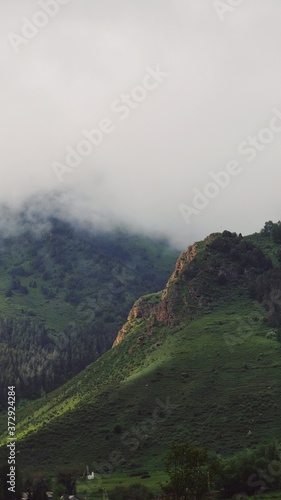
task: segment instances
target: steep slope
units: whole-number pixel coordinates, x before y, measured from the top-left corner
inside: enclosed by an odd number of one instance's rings
[[[221,300],[225,300],[225,286],[228,291],[228,300],[233,294],[236,298],[238,287],[240,294],[246,289],[255,276],[260,274],[272,267],[272,263],[259,248],[237,236],[225,231],[223,236],[212,234],[206,240],[189,247],[187,251],[183,252],[177,261],[175,270],[162,293],[155,295],[155,294],[139,299],[133,307],[128,319],[128,323],[121,329],[115,341],[114,346],[121,342],[134,325],[134,319],[150,319],[149,328],[153,329],[154,325],[160,324],[171,327],[178,325],[181,321],[186,319],[190,320],[199,315],[202,311],[207,312],[220,305]]]
[[[53,470],[56,465],[75,464],[82,469],[87,464],[96,470],[111,472],[116,469],[133,470],[138,468],[161,469],[164,456],[172,440],[188,438],[217,452],[227,454],[280,435],[281,413],[280,371],[281,363],[278,330],[267,325],[271,313],[250,297],[249,288],[260,277],[272,272],[272,262],[259,247],[267,248],[269,256],[274,256],[279,248],[268,239],[257,236],[246,238],[225,232],[221,235],[213,235],[191,247],[180,256],[173,274],[163,292],[143,297],[132,308],[128,321],[118,334],[114,348],[61,388],[33,403],[24,404],[18,408],[18,461],[20,466]],[[2,436],[0,443],[4,445],[6,420],[4,415],[1,421]],[[3,459],[6,452],[4,447],[0,451]]]
[[[17,388],[18,397],[32,398],[53,389],[79,372],[111,346],[117,331],[125,321],[128,311],[140,294],[156,291],[165,284],[173,268],[178,253],[164,241],[155,240],[118,230],[111,232],[89,231],[52,217],[29,224],[23,212],[15,234],[7,236],[3,230],[0,234],[0,407],[6,399],[5,388],[13,381]]]

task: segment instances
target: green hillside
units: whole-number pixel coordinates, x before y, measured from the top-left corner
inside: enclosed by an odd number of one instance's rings
[[[104,485],[111,481],[110,477],[127,477],[132,473],[149,470],[154,483],[163,479],[164,459],[173,440],[189,440],[224,456],[280,438],[281,418],[281,396],[280,385],[281,363],[280,326],[280,301],[276,290],[280,289],[279,246],[266,234],[244,238],[227,232],[212,235],[191,247],[179,257],[175,270],[163,292],[143,297],[137,301],[131,311],[128,321],[119,332],[114,347],[62,387],[36,401],[19,405],[17,411],[17,437],[18,463],[21,468],[51,473],[59,466],[77,466],[81,472],[88,466],[102,475]],[[1,415],[1,458],[5,458],[6,426],[6,415]]]
[[[177,252],[166,242],[116,230],[112,232],[90,231],[53,217],[28,222],[26,213],[18,214],[17,226],[11,234],[7,235],[7,228],[0,232],[0,409],[6,400],[5,387],[12,384],[16,385],[18,398],[35,398],[57,387],[79,372],[100,355],[110,348],[118,330],[122,326],[133,303],[141,294],[155,291],[164,286],[175,264]]]

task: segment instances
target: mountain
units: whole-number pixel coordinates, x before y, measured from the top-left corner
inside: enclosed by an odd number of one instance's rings
[[[35,398],[61,385],[110,348],[118,330],[122,326],[133,303],[141,294],[156,291],[166,283],[176,261],[177,253],[166,241],[153,239],[121,230],[105,231],[84,228],[52,216],[38,218],[30,222],[25,212],[16,216],[2,210],[0,217],[1,222],[0,243],[0,408],[6,404],[6,387],[12,383],[16,386],[18,398]],[[10,222],[4,228],[3,220]]]
[[[17,409],[17,435],[18,463],[21,468],[53,471],[57,465],[77,466],[81,471],[87,466],[101,473],[119,471],[127,473],[144,470],[152,472],[163,470],[163,461],[172,441],[188,439],[217,453],[228,455],[248,447],[256,446],[280,435],[281,415],[280,375],[281,371],[280,342],[281,308],[277,291],[281,283],[279,243],[274,243],[267,232],[246,237],[226,231],[220,234],[214,234],[190,247],[180,255],[173,273],[162,292],[144,296],[135,303],[124,326],[119,330],[113,348],[60,388],[34,402],[23,402]],[[5,457],[6,415],[2,414],[0,421],[1,435],[1,457]]]

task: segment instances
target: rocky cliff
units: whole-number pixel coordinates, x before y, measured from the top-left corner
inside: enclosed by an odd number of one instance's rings
[[[142,297],[134,305],[129,314],[127,322],[119,332],[115,341],[113,347],[120,343],[129,333],[131,329],[143,322],[147,322],[147,331],[151,332],[156,324],[171,327],[191,319],[204,308],[208,311],[222,300],[228,300],[238,287],[241,294],[241,281],[245,281],[245,286],[257,275],[270,268],[272,264],[262,251],[252,243],[245,240],[239,235],[226,231],[222,233],[214,233],[208,236],[204,241],[191,246],[179,256],[174,271],[162,292]]]

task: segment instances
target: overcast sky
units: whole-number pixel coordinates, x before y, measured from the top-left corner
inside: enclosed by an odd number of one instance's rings
[[[94,212],[126,224],[137,230],[166,235],[181,248],[210,233],[227,228],[245,234],[259,230],[265,221],[281,219],[281,58],[281,0],[224,0],[227,10],[215,6],[213,0],[62,0],[59,8],[54,5],[42,17],[43,7],[48,1],[18,0],[0,0],[0,38],[1,168],[0,200],[18,205],[31,195],[50,190],[62,190],[65,212],[71,214],[78,207],[82,218],[91,217]],[[66,162],[67,148],[77,149],[81,141],[86,139],[84,131],[100,128],[101,121],[108,133],[100,132],[90,154],[85,143],[83,160],[73,168]],[[224,171],[233,161],[227,187],[206,187],[211,181],[210,172]],[[194,208],[195,189],[208,192],[207,200],[199,202],[206,208]],[[191,215],[182,216],[179,206],[185,207],[185,214],[194,209]],[[249,140],[259,134],[260,138],[249,147]],[[129,97],[130,101],[121,108],[121,101]],[[34,28],[26,20],[38,24]]]

